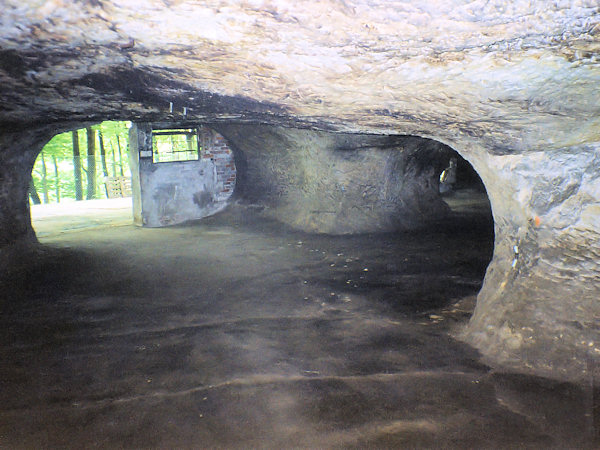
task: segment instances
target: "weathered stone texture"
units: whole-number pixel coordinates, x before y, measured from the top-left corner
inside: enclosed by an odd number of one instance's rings
[[[340,134],[250,125],[220,125],[219,129],[244,159],[244,172],[238,186],[241,192],[238,196],[249,202],[267,206],[266,214],[296,228],[311,232],[339,234],[413,229],[444,216],[448,207],[440,198],[438,190],[440,172],[447,166],[452,150],[442,144],[428,139]]]
[[[186,105],[188,115],[259,118],[263,121],[294,121],[349,130],[386,130],[447,140],[459,135],[474,136],[497,152],[517,152],[555,148],[598,140],[600,104],[598,61],[600,17],[596,0],[553,2],[542,1],[486,2],[332,0],[301,2],[207,2],[147,0],[143,2],[122,0],[76,3],[59,1],[29,2],[6,0],[0,20],[0,47],[3,52],[0,82],[3,104],[0,121],[117,117],[153,117],[168,115],[170,101],[178,119]]]
[[[580,379],[593,376],[593,361],[600,360],[600,240],[598,211],[600,200],[600,154],[598,145],[583,145],[559,151],[542,152],[516,156],[493,156],[487,162],[488,170],[482,171],[494,213],[496,228],[496,242],[493,260],[489,267],[474,316],[464,336],[493,361],[513,368],[561,378]]]

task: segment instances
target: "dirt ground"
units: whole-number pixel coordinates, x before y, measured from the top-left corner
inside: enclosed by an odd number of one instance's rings
[[[453,338],[453,332],[467,321],[493,248],[493,227],[477,198],[457,195],[449,199],[456,212],[451,218],[421,232],[334,237],[294,232],[264,219],[251,208],[236,208],[192,225],[147,230],[131,225],[129,203],[87,206],[85,211],[32,211],[41,246],[16,249],[4,255],[0,292],[0,448],[595,448],[593,388],[494,371],[480,362],[477,351]]]

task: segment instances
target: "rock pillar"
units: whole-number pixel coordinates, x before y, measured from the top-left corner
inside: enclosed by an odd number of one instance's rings
[[[600,143],[558,150],[502,156],[487,156],[474,164],[484,180],[491,201],[495,222],[496,241],[493,260],[489,266],[474,314],[463,337],[478,348],[492,364],[554,378],[579,381],[592,376],[591,372],[600,359]]]
[[[52,137],[53,133],[46,127],[21,130],[5,130],[0,133],[0,248],[19,242],[36,242],[36,236],[31,224],[28,195],[31,172],[37,156],[47,141]]]

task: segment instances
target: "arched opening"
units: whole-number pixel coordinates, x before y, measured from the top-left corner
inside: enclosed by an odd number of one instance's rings
[[[452,309],[459,310],[464,318],[470,317],[475,307],[477,296],[480,290],[489,264],[492,259],[495,241],[494,224],[490,200],[485,186],[474,167],[456,151],[452,150],[445,159],[448,163],[439,176],[439,188],[440,196],[450,209],[449,215],[434,225],[435,229],[448,236],[451,235],[456,239],[454,251],[458,254],[462,252],[472,252],[470,256],[457,263],[463,269],[465,274],[471,274],[472,288],[470,294],[466,288],[462,294],[458,292],[457,301]],[[441,255],[451,252],[450,248],[442,248]]]
[[[170,123],[153,124],[148,134],[141,137],[149,142],[148,149],[139,149],[140,133],[137,123],[108,121],[95,125],[55,135],[42,149],[33,167],[29,191],[30,208],[34,229],[38,238],[71,230],[86,230],[90,228],[129,225],[134,218],[137,224],[145,226],[167,226],[210,216],[225,207],[235,188],[236,172],[233,156],[222,136],[203,125]],[[137,155],[130,159],[130,139],[134,140],[132,146]]]
[[[128,132],[131,123],[123,121],[105,121],[101,123],[57,134],[44,145],[37,157],[32,169],[28,195],[33,226],[39,240],[50,234],[57,234],[69,231],[126,224],[132,222],[131,201],[131,176],[128,155],[129,151]]]

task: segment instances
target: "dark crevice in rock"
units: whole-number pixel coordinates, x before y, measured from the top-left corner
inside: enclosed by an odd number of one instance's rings
[[[92,88],[100,94],[120,94],[129,101],[140,102],[149,105],[156,105],[164,109],[166,114],[170,107],[169,103],[173,104],[174,111],[181,112],[185,106],[187,114],[231,113],[232,114],[248,112],[260,114],[268,113],[273,114],[283,114],[287,112],[280,106],[272,103],[256,101],[248,98],[227,96],[194,90],[190,86],[171,80],[164,76],[152,72],[139,69],[126,69],[117,68],[109,73],[95,73],[86,75],[79,80],[75,80],[73,84]]]

